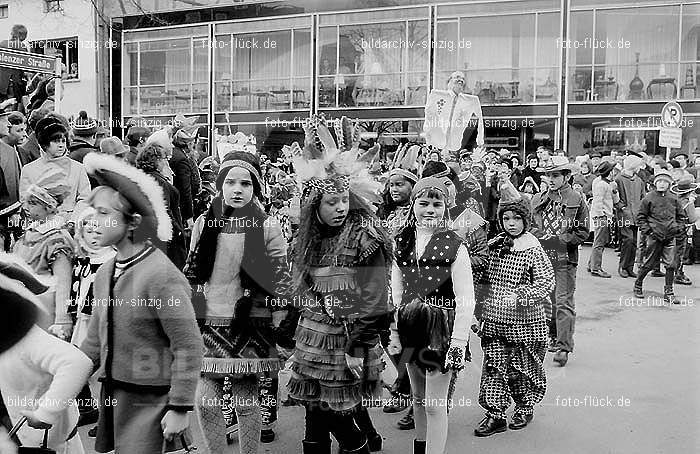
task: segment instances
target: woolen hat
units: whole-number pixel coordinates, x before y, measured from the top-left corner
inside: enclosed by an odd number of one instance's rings
[[[88,117],[87,112],[80,110],[78,118],[74,120],[72,126],[72,130],[74,135],[79,136],[88,137],[97,133],[98,127],[96,120],[92,118]]]
[[[259,159],[257,156],[251,153],[240,151],[235,151],[227,154],[223,159],[221,163],[216,181],[216,186],[219,191],[221,191],[226,177],[231,168],[236,167],[240,167],[248,170],[256,186],[257,196],[261,196],[260,191],[262,187],[261,169]]]
[[[432,189],[436,190],[442,193],[445,199],[448,199],[449,195],[449,191],[442,178],[432,176],[422,178],[417,182],[413,188],[411,196],[412,200],[416,199],[420,194],[427,190]]]
[[[162,241],[167,242],[172,239],[172,223],[167,211],[163,190],[155,179],[141,170],[113,156],[101,153],[88,153],[85,157],[83,163],[88,174],[94,177],[100,185],[111,187],[128,200],[135,212],[142,216],[141,227],[147,236],[154,235]]]
[[[629,155],[624,158],[623,163],[623,168],[627,170],[633,171],[640,168],[644,166],[644,162],[642,158],[638,156],[634,155]]]
[[[656,181],[657,178],[663,178],[667,179],[670,183],[673,183],[673,177],[670,171],[662,168],[660,169],[655,170],[653,177],[653,181]]]

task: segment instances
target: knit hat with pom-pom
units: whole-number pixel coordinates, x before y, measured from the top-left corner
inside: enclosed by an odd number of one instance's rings
[[[80,111],[78,117],[73,122],[72,128],[74,135],[78,136],[87,137],[94,135],[98,131],[98,126],[96,120],[89,117],[85,111]]]

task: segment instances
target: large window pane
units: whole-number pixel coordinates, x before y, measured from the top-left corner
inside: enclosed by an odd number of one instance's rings
[[[124,57],[122,60],[122,84],[126,86],[136,86],[138,83],[138,43],[126,43],[124,46]]]
[[[414,20],[388,23],[353,25],[346,25],[338,27],[323,27],[320,32],[319,95],[319,106],[324,107],[423,105],[425,100],[429,66],[428,20]]]
[[[694,4],[692,5],[683,5],[682,13],[681,46],[681,58],[686,64],[681,64],[681,79],[679,82],[680,89],[679,96],[682,99],[695,99],[700,98],[700,4]]]
[[[309,82],[311,51],[310,30],[306,29],[230,35],[218,35],[217,40],[230,43],[225,45],[217,46],[217,61],[215,75],[215,88],[217,95],[215,106],[217,111],[270,110],[286,110],[297,108],[307,102],[308,85],[302,88],[299,83],[300,78]]]
[[[673,87],[677,82],[678,27],[679,8],[674,6],[668,7],[638,8],[607,10],[598,10],[596,17],[596,35],[599,46],[595,49],[596,75],[594,82],[594,93],[600,92],[598,86],[618,84],[620,93],[616,99],[638,99],[634,89],[638,85],[637,72],[644,86],[642,98],[659,99],[671,99],[676,96]],[[639,66],[635,63],[639,55]]]

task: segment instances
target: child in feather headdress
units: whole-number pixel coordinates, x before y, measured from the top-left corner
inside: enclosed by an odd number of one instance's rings
[[[312,117],[305,127],[306,139],[303,152],[294,158],[294,167],[303,185],[300,228],[294,242],[292,273],[294,294],[302,298],[303,311],[296,334],[296,349],[292,359],[292,376],[288,385],[290,398],[302,402],[306,408],[306,426],[303,450],[308,453],[330,451],[330,432],[337,440],[343,453],[367,453],[380,449],[382,440],[373,427],[362,401],[366,397],[375,397],[380,388],[379,374],[383,368],[380,333],[391,310],[388,299],[388,269],[391,259],[391,240],[370,207],[368,201],[377,201],[381,186],[369,177],[366,160],[370,155],[359,150],[359,130],[345,117],[328,125],[323,117]]]

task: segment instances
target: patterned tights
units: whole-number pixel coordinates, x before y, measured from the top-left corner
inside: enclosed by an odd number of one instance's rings
[[[253,374],[231,379],[231,397],[238,421],[238,428],[239,448],[241,454],[257,454],[260,441],[261,423],[260,407],[258,397],[258,378]],[[224,379],[220,378],[201,377],[198,384],[197,393],[197,399],[195,407],[200,425],[204,433],[205,442],[210,453],[222,454],[229,450],[226,440],[226,424],[222,410]]]

